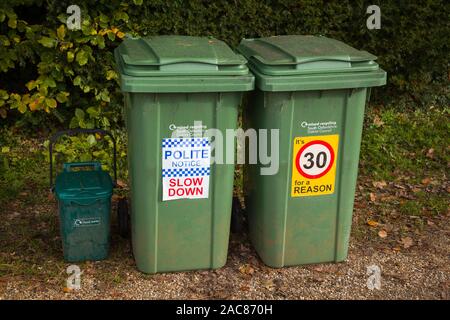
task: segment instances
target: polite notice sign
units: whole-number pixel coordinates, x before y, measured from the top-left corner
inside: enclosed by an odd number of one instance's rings
[[[339,135],[326,135],[322,136],[316,136],[298,137],[294,138],[292,168],[292,184],[291,197],[314,196],[326,195],[334,193],[335,186],[336,166],[336,162],[338,151]]]
[[[162,201],[181,199],[193,199],[208,198],[209,190],[210,160],[210,151],[209,138],[166,138],[162,140]]]

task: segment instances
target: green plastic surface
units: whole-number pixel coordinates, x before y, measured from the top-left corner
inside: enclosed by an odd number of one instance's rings
[[[205,199],[184,199],[162,202],[161,143],[163,138],[170,138],[172,133],[170,129],[171,125],[182,126],[192,126],[195,121],[201,121],[208,128],[216,128],[222,131],[236,128],[238,108],[242,95],[239,91],[228,93],[191,93],[149,94],[125,93],[126,118],[128,137],[128,161],[131,192],[131,209],[132,243],[134,256],[138,269],[146,273],[203,269],[212,269],[221,267],[226,263],[228,247],[234,174],[234,164],[212,164],[209,184],[209,197]]]
[[[70,199],[77,199],[92,198],[111,195],[113,187],[112,180],[108,172],[102,170],[100,162],[85,162],[81,163],[65,163],[64,166],[63,171],[57,176],[55,186],[55,192],[58,198],[63,200]],[[78,170],[75,168],[92,168],[92,170]]]
[[[367,52],[358,50],[336,40],[324,37],[293,35],[288,36],[278,36],[256,39],[246,39],[242,40],[237,50],[243,54],[249,61],[252,64],[253,68],[266,75],[292,75],[322,73],[335,73],[378,70],[378,66],[374,61],[377,57]]]
[[[125,99],[125,114],[128,137],[128,161],[131,192],[131,218],[133,251],[138,269],[147,273],[218,268],[224,265],[227,258],[234,174],[234,164],[212,164],[209,179],[209,197],[201,199],[182,199],[162,202],[162,139],[171,137],[173,127],[193,126],[195,121],[201,121],[206,128],[216,128],[223,132],[227,129],[236,129],[238,106],[241,101],[242,91],[253,90],[254,78],[245,65],[246,60],[242,56],[234,54],[223,42],[209,38],[164,36],[150,38],[146,40],[126,40],[115,52],[116,62]]]
[[[235,53],[223,42],[214,38],[183,36],[156,36],[145,38],[127,39],[118,47],[116,59],[121,62],[122,72],[127,75],[145,77],[154,76],[207,75],[244,75],[248,73],[246,65],[246,59]]]
[[[221,41],[211,38],[203,38],[183,36],[157,36],[143,39],[126,39],[115,51],[116,66],[120,76],[120,84],[122,92],[148,93],[152,92],[163,93],[198,92],[231,92],[252,90],[254,86],[254,77],[249,72],[245,58],[235,53]]]
[[[261,90],[273,92],[278,91],[300,91],[323,90],[354,88],[371,87],[384,85],[386,82],[386,72],[380,69],[369,72],[339,73],[308,74],[300,75],[278,76],[271,76],[260,73],[258,69],[253,66],[250,62],[249,64],[252,69],[252,72],[255,76],[255,86]]]
[[[252,63],[250,67],[256,77],[257,88],[248,99],[249,105],[244,111],[244,124],[246,128],[263,129],[278,129],[280,138],[279,150],[280,158],[280,165],[278,173],[274,175],[260,175],[260,165],[246,165],[244,172],[244,186],[251,241],[259,255],[266,264],[273,267],[280,267],[303,264],[344,261],[347,256],[358,167],[360,146],[365,106],[369,96],[370,87],[382,85],[386,83],[386,73],[378,68],[371,71],[356,70],[352,67],[345,71],[329,70],[327,59],[327,68],[320,69],[319,63],[328,57],[323,45],[331,42],[322,38],[314,39],[295,36],[270,38],[260,46],[252,46],[252,56],[258,56],[258,60],[247,57]],[[339,140],[336,159],[335,187],[333,194],[296,197],[291,196],[294,155],[293,150],[294,138],[339,135]],[[265,66],[262,62],[272,61],[289,65],[308,63],[315,60],[318,72],[309,72],[273,76],[261,73]],[[336,44],[335,49],[327,51],[329,56],[335,59],[354,61],[374,57],[365,53],[359,55],[357,50],[348,50],[349,47]],[[309,132],[304,123],[328,123],[335,121],[336,125],[318,132]],[[281,45],[289,46],[288,50],[278,50]],[[278,46],[266,46],[267,41]],[[350,52],[347,58],[343,52]]]
[[[108,173],[102,170],[99,162],[85,162],[83,163],[66,163],[63,170],[56,178],[55,192],[58,203],[60,222],[60,228],[63,245],[63,251],[65,260],[69,262],[92,261],[106,259],[108,255],[109,247],[110,225],[110,216],[111,200],[113,185],[111,178]],[[92,170],[76,171],[82,168],[86,169],[89,166]]]

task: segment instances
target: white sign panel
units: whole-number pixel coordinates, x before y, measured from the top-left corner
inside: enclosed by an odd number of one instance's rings
[[[162,182],[163,192],[162,201],[181,199],[195,199],[208,198],[209,192],[210,160],[210,151],[209,138],[166,138],[162,140]]]

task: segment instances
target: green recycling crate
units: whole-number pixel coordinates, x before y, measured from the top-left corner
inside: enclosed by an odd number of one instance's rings
[[[116,160],[116,144],[114,136],[108,131],[100,129],[83,129],[79,128],[57,132],[51,137],[49,145],[50,173],[50,188],[54,193],[58,203],[60,227],[64,259],[69,262],[95,261],[107,259],[110,246],[110,221],[111,199],[117,179]],[[64,163],[62,172],[58,173],[53,186],[53,146],[60,137],[65,135],[72,136],[78,134],[91,134],[108,135],[113,142],[114,150],[114,161],[113,165],[114,177],[114,182],[108,172],[103,170],[101,163],[96,161]]]
[[[245,126],[257,129],[279,129],[279,171],[273,175],[260,175],[261,165],[246,166],[244,183],[251,241],[262,259],[268,266],[279,267],[303,264],[341,261],[346,259],[350,232],[364,112],[369,96],[371,87],[385,85],[387,75],[375,62],[376,57],[369,53],[355,49],[339,41],[323,37],[294,35],[242,40],[237,50],[248,59],[249,67],[255,76],[257,88],[250,99],[244,117]]]
[[[131,187],[131,226],[133,251],[138,269],[146,273],[218,268],[225,264],[227,256],[234,171],[234,164],[211,164],[211,142],[206,130],[215,128],[223,131],[236,128],[238,108],[243,92],[254,88],[254,77],[250,74],[244,57],[235,53],[223,42],[213,38],[181,36],[156,36],[147,38],[127,39],[114,51],[125,101],[125,113],[128,136],[128,162]]]
[[[71,262],[77,262],[89,260],[93,261],[106,259],[109,253],[110,233],[110,216],[111,200],[113,185],[110,175],[101,169],[101,164],[98,162],[91,162],[87,163],[64,163],[63,172],[58,175],[55,186],[55,192],[58,202],[60,218],[60,226],[63,242],[63,250],[65,260]],[[77,167],[93,167],[92,171],[72,171]]]

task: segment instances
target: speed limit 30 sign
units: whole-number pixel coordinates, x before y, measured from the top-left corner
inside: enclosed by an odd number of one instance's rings
[[[325,195],[334,193],[335,186],[336,166],[336,161],[338,149],[339,135],[328,135],[324,136],[295,137],[294,141],[293,152],[292,181],[291,197],[312,196]]]

